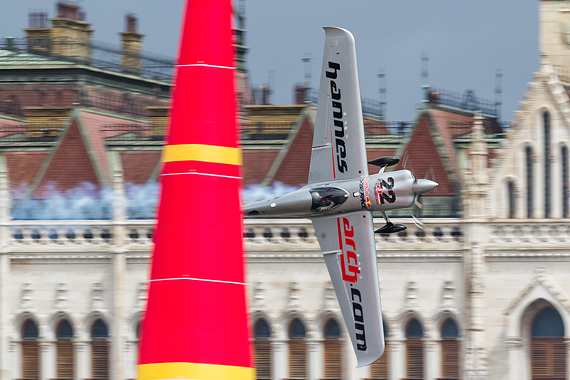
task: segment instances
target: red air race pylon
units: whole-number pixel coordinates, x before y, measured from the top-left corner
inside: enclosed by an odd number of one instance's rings
[[[147,309],[143,322],[137,380],[172,379],[219,380],[255,380],[247,309],[242,234],[242,216],[239,191],[241,180],[241,152],[237,143],[235,78],[236,72],[233,41],[231,0],[187,0],[176,68],[169,133],[162,157],[163,163],[161,176],[162,188],[155,232]]]

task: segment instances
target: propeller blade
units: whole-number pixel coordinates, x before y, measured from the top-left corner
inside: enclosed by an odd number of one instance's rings
[[[413,212],[412,216],[414,223],[418,228],[423,230],[424,223],[423,223],[418,219],[422,217],[421,216],[423,208],[421,201],[421,194],[419,193],[415,195],[414,203]]]

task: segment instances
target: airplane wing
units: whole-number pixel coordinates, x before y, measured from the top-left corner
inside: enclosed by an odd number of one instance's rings
[[[326,36],[322,66],[316,118],[308,183],[312,183],[357,178],[368,175],[360,92],[357,69],[354,37],[349,31],[339,28],[325,27]]]
[[[334,288],[358,362],[358,367],[366,366],[376,361],[384,353],[384,340],[375,242],[374,238],[372,214],[366,210],[332,216],[312,219],[313,224]]]

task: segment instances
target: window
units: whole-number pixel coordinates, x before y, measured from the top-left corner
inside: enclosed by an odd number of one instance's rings
[[[508,208],[509,206],[508,213],[508,217],[511,219],[515,218],[516,214],[516,206],[515,189],[515,185],[513,180],[509,179],[507,183],[508,201]]]
[[[349,194],[344,190],[338,188],[331,187],[327,188],[315,188],[310,191],[312,199],[312,203],[311,210],[319,212],[320,211],[329,211],[334,209],[338,207],[343,203],[349,198]]]
[[[306,345],[305,341],[306,335],[306,330],[304,324],[299,319],[295,319],[290,325],[289,334],[289,379],[307,379],[306,350]]]
[[[39,333],[36,323],[32,320],[27,320],[22,327],[22,379],[33,380],[40,379],[40,365],[39,342],[38,343]]]
[[[533,379],[542,379],[547,378],[550,380],[560,379],[561,380],[566,378],[566,345],[564,341],[564,325],[559,313],[553,307],[548,307],[539,312],[532,324],[531,362]]]
[[[532,218],[533,214],[533,156],[532,149],[530,146],[526,146],[525,152],[526,156],[526,182],[527,204],[527,218]]]
[[[92,379],[109,379],[109,353],[108,330],[106,324],[100,319],[93,324],[91,338],[92,336]]]
[[[406,379],[424,379],[424,354],[422,337],[423,339],[423,329],[418,320],[412,319],[408,324],[406,330]]]
[[[442,326],[441,337],[442,335],[442,379],[460,379],[460,363],[459,342],[458,338],[459,336],[457,324],[452,319],[448,319]]]
[[[543,113],[544,140],[544,203],[544,214],[545,218],[549,218],[550,216],[551,200],[550,195],[551,172],[550,157],[550,116],[548,111],[544,110]]]
[[[385,380],[389,379],[389,359],[390,355],[389,344],[385,339],[385,348],[384,353],[380,359],[379,359],[370,366],[370,373],[371,375],[370,380]],[[388,336],[388,330],[385,323],[383,324],[384,336],[386,339]]]
[[[258,380],[267,380],[272,379],[272,352],[270,339],[271,337],[271,331],[268,324],[265,320],[261,319],[256,322],[254,329],[254,347],[255,365],[257,377]]]
[[[324,355],[325,367],[324,369],[325,379],[342,379],[342,370],[343,366],[342,357],[342,347],[341,332],[339,324],[333,319],[326,322],[324,334],[325,338],[324,347]]]
[[[62,320],[57,327],[57,337],[56,348],[57,352],[56,361],[57,379],[74,380],[74,353],[72,339],[74,335],[73,329],[71,325],[67,320]]]
[[[569,178],[568,155],[568,149],[566,145],[562,145],[561,149],[562,163],[562,183],[563,187],[562,192],[562,214],[563,218],[568,218],[569,214],[569,199],[570,195],[569,190]]]

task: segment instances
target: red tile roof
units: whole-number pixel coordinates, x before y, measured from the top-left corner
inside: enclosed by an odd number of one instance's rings
[[[66,191],[77,187],[83,183],[90,183],[96,185],[99,189],[101,186],[97,177],[96,172],[78,126],[78,120],[74,119],[59,144],[52,156],[46,171],[32,196],[35,199],[45,199],[53,189],[61,193],[65,193]]]
[[[79,114],[86,132],[88,136],[88,140],[98,160],[98,166],[108,184],[111,184],[111,176],[108,170],[108,165],[106,155],[105,144],[104,139],[110,137],[119,135],[125,133],[119,130],[113,130],[108,126],[114,126],[124,124],[133,124],[133,123],[122,118],[108,116],[86,111],[81,111]]]
[[[449,196],[456,195],[454,185],[449,177],[448,172],[430,130],[430,120],[427,114],[425,113],[420,116],[412,133],[409,142],[400,156],[401,161],[393,170],[407,169],[413,172],[417,178],[427,178],[436,181],[439,185],[436,192],[430,192],[425,196]],[[450,140],[450,137],[446,130],[442,128],[442,130],[445,134],[442,138]]]
[[[24,151],[26,152],[6,152],[4,153],[6,160],[10,185],[14,199],[19,199],[34,181],[42,164],[48,155],[48,152]]]
[[[162,152],[157,150],[158,151],[121,151],[120,154],[124,175],[124,183],[143,184],[149,181],[160,160]]]
[[[313,130],[309,119],[305,118],[294,137],[289,146],[286,154],[283,158],[273,178],[273,182],[277,181],[292,186],[299,186],[307,184],[308,178],[313,138]]]
[[[243,165],[242,170],[243,182],[243,186],[246,187],[257,184],[261,184],[267,176],[270,169],[279,152],[277,149],[242,149],[243,159]]]

